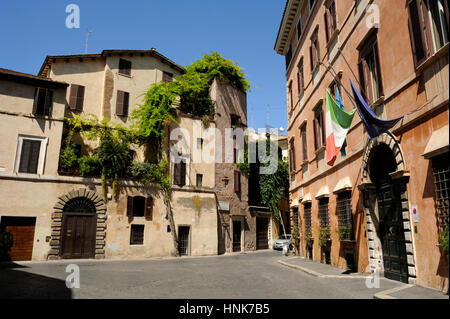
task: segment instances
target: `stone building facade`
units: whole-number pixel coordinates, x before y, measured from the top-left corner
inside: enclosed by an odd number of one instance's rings
[[[448,185],[449,181],[448,156],[448,23],[448,3],[444,1],[373,1],[287,0],[274,49],[286,58],[286,78],[291,186],[290,191],[291,209],[299,212],[302,226],[304,255],[309,258],[366,273],[376,267],[388,278],[443,290],[448,290],[448,261],[439,245],[438,235],[448,224]],[[359,115],[355,114],[347,136],[346,155],[340,154],[332,167],[325,163],[325,96],[328,89],[333,96],[337,86],[347,112],[355,107],[348,78],[354,82],[376,115],[383,119],[403,118],[394,128],[370,140]],[[322,227],[329,228],[329,239],[319,245],[319,234]],[[351,233],[344,233],[345,227],[350,227]]]

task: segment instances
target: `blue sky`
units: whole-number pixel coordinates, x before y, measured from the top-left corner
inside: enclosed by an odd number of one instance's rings
[[[95,30],[89,37],[88,53],[98,53],[105,49],[149,49],[153,47],[177,63],[184,66],[201,58],[201,54],[218,51],[225,57],[236,61],[244,70],[252,86],[247,99],[248,105],[249,125],[255,128],[263,127],[267,122],[274,127],[286,127],[287,119],[284,57],[277,54],[273,48],[285,3],[285,0],[132,0],[124,1],[46,0],[34,1],[17,0],[13,1],[2,1],[0,5],[0,37],[2,41],[0,53],[0,67],[28,73],[37,74],[46,55],[84,53],[87,29]],[[80,7],[80,29],[68,29],[65,25],[67,15],[65,7],[72,2]]]

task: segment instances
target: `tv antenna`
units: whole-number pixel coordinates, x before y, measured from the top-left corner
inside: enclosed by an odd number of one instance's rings
[[[86,37],[85,50],[86,55],[88,51],[88,40],[90,33],[91,33],[95,30],[88,30],[87,33]]]

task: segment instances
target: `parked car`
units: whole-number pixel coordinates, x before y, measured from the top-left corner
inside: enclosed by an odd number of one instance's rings
[[[283,248],[283,246],[287,245],[289,248],[290,251],[293,247],[292,240],[292,235],[290,234],[285,234],[281,235],[280,235],[278,239],[276,239],[273,243],[273,249],[276,250],[282,250]]]

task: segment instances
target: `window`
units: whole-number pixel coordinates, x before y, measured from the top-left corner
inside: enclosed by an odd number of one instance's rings
[[[186,163],[183,161],[179,162],[181,163],[174,163],[174,184],[181,187],[185,185],[186,185]]]
[[[351,200],[351,193],[352,192],[348,191],[337,194],[336,213],[338,218],[339,236],[341,240],[348,240],[352,239],[352,223]]]
[[[240,116],[235,114],[230,114],[231,125],[232,127],[236,127],[236,126],[240,125]]]
[[[448,41],[448,31],[449,21],[448,2],[444,0],[412,0],[408,3],[409,21],[409,28],[414,57],[416,67],[444,46]]]
[[[298,20],[297,27],[297,39],[300,39],[302,32],[302,26],[301,19],[301,15],[300,15]]]
[[[144,225],[131,225],[130,240],[130,245],[143,245],[144,237]]]
[[[315,149],[317,150],[321,148],[323,146],[325,146],[326,137],[325,134],[325,128],[323,114],[322,105],[321,105],[315,109],[314,114],[314,131],[315,137],[314,135]]]
[[[312,72],[319,64],[320,58],[320,54],[318,36],[318,29],[316,29],[311,38],[310,55],[310,60],[311,64],[310,66]]]
[[[330,41],[333,34],[337,28],[336,12],[335,1],[331,1],[327,7],[325,9],[324,19],[325,21],[325,25],[326,41],[328,42]]]
[[[292,58],[292,47],[293,46],[289,45],[289,48],[285,57],[286,66],[286,70],[289,66],[290,62]]]
[[[295,156],[295,148],[294,141],[293,139],[290,143],[289,158],[289,165],[291,173],[296,171]]]
[[[32,113],[36,115],[48,116],[52,115],[51,114],[53,103],[53,91],[50,90],[45,88],[36,88],[35,91],[34,96],[34,100]]]
[[[297,78],[298,88],[299,98],[301,99],[302,96],[304,92],[304,78],[303,61],[303,57],[302,57],[298,65],[298,69]]]
[[[128,116],[129,106],[129,93],[127,92],[122,91],[118,90],[117,93],[116,111],[116,115],[120,116],[124,116],[124,117]]]
[[[288,88],[288,95],[290,107],[293,111],[294,108],[293,100],[292,87],[292,79],[289,83]]]
[[[203,138],[197,138],[197,149],[202,149],[203,147]]]
[[[69,102],[69,109],[71,110],[82,111],[83,109],[84,97],[85,87],[84,86],[72,84],[71,86]]]
[[[168,72],[163,71],[163,76],[162,81],[167,83],[168,82],[172,82],[173,80],[173,74]]]
[[[45,157],[45,151],[48,140],[48,138],[32,137],[19,135],[18,140],[17,151],[17,155],[15,165],[15,172],[23,173],[38,174],[43,174],[43,170]]]
[[[305,203],[304,206],[304,215],[305,233],[307,235],[312,235],[311,218],[311,203]]]
[[[296,207],[294,207],[292,211],[292,222],[294,229],[300,230],[299,229],[299,223],[298,212],[298,208]]]
[[[360,78],[361,90],[368,104],[369,105],[373,104],[383,94],[381,77],[380,66],[377,42],[375,35],[374,37],[370,38],[360,51],[359,62],[358,69],[359,67],[359,74]]]
[[[433,175],[434,179],[435,191],[435,203],[436,211],[438,222],[439,231],[443,231],[449,224],[449,195],[450,177],[449,170],[450,172],[449,161],[449,152],[432,158]]]
[[[131,76],[131,70],[132,62],[124,59],[119,59],[119,74],[129,76]]]
[[[24,139],[22,143],[21,157],[20,158],[19,172],[24,173],[31,173],[36,174],[38,166],[39,156],[41,145],[41,141],[31,140]]]
[[[319,212],[318,212],[320,228],[325,228],[329,230],[329,222],[328,205],[329,199],[327,197],[319,199]]]
[[[202,183],[203,175],[201,174],[196,174],[196,186],[198,187],[202,187]]]
[[[300,129],[300,134],[302,142],[302,158],[304,162],[307,161],[308,156],[307,155],[307,143],[306,128],[306,124],[304,124]]]
[[[127,215],[129,218],[140,217],[144,217],[148,220],[152,220],[153,208],[153,197],[133,196],[127,196]]]
[[[236,170],[235,172],[234,170],[234,189],[236,193],[241,193],[241,185],[240,172]]]

